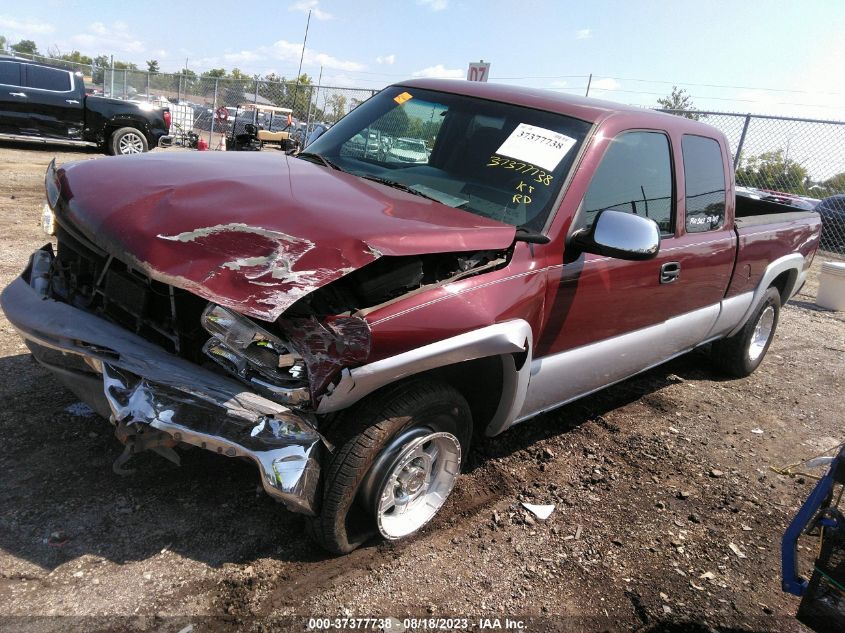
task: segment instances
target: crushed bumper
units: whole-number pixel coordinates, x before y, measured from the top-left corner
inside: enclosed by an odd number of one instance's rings
[[[0,294],[0,304],[8,319],[25,340],[37,359],[96,411],[108,416],[125,433],[117,435],[124,441],[127,428],[134,437],[145,438],[167,436],[172,444],[185,443],[231,457],[245,457],[257,464],[265,491],[295,512],[315,515],[320,470],[321,438],[312,422],[304,416],[244,388],[241,384],[173,355],[121,327],[75,307],[43,296],[20,276]]]

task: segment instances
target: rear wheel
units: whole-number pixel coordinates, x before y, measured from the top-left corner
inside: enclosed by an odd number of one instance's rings
[[[113,133],[109,139],[108,146],[109,153],[113,155],[128,155],[148,152],[148,143],[143,133],[135,128],[129,127],[125,127],[117,130]]]
[[[766,292],[762,301],[743,328],[734,336],[715,342],[712,347],[712,356],[715,363],[726,373],[739,377],[749,376],[760,365],[773,340],[779,318],[781,303],[780,294],[776,288],[770,287]]]
[[[308,519],[308,532],[319,544],[332,553],[349,553],[374,535],[395,541],[410,536],[427,524],[442,507],[452,490],[467,452],[472,432],[472,423],[468,404],[461,394],[449,385],[433,381],[420,380],[397,385],[363,403],[337,423],[345,438],[339,438],[334,455],[324,471],[322,508],[318,517]]]

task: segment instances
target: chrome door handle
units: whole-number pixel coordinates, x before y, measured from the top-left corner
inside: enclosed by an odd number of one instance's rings
[[[18,97],[27,98],[27,97],[26,93],[20,92],[10,92],[9,95],[12,96]]]
[[[681,267],[679,262],[666,262],[661,266],[660,273],[660,284],[667,284],[675,281],[680,277]]]
[[[67,98],[66,103],[71,104],[79,104],[79,102],[78,100],[68,99]]]

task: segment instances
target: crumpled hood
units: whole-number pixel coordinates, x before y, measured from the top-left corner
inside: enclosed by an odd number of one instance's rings
[[[158,153],[72,163],[57,170],[68,221],[99,247],[157,279],[253,317],[273,321],[299,298],[381,257],[508,248],[513,242],[516,228],[280,153]]]

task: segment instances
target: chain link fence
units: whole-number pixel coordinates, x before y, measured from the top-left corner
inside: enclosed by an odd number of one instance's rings
[[[831,253],[845,254],[845,122],[760,115],[699,111],[665,111],[682,116],[694,117],[721,130],[728,138],[733,152],[736,180],[740,193],[771,200],[806,210],[815,210],[820,214],[823,225],[820,248]]]
[[[305,144],[312,130],[319,125],[329,126],[374,94],[375,90],[268,81],[263,79],[198,76],[191,73],[179,74],[153,73],[128,69],[105,69],[103,88],[105,95],[125,99],[149,101],[168,105],[172,113],[174,138],[177,143],[181,142],[180,136],[194,134],[207,140],[210,149],[222,149],[238,135],[243,133],[247,123],[272,132],[286,131],[301,144]]]

